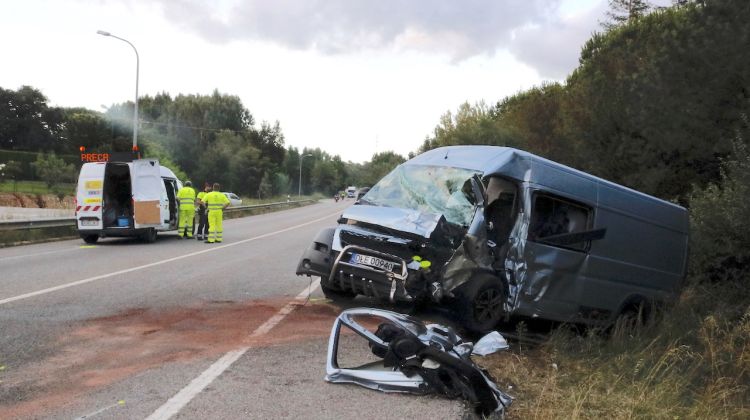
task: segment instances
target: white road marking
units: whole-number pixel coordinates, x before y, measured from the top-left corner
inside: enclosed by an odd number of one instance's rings
[[[33,257],[37,256],[50,254],[55,253],[75,251],[80,249],[80,247],[76,247],[74,248],[48,251],[31,254],[27,254],[11,256],[7,257],[0,258],[0,262],[8,260],[29,257]]]
[[[250,345],[227,353],[215,362],[149,416],[145,420],[167,420],[184,408],[189,402],[209,385],[250,349]],[[277,325],[309,296],[319,285],[320,279],[318,278],[268,320],[258,327],[250,334],[249,339],[256,338],[265,334]]]
[[[20,295],[3,299],[0,299],[0,305],[18,301],[29,298],[50,293],[61,290],[112,277],[133,272],[192,257],[202,254],[217,251],[222,249],[273,236],[293,230],[325,220],[341,213],[340,210],[335,213],[307,222],[269,233],[223,245],[214,245],[204,250],[182,255],[143,265],[88,278]]]

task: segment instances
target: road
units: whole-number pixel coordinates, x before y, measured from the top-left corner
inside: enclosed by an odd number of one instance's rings
[[[340,309],[325,300],[313,281],[293,275],[300,255],[319,228],[332,225],[351,200],[339,203],[325,202],[306,207],[226,221],[223,245],[207,244],[193,240],[179,240],[174,233],[161,234],[154,245],[127,239],[106,239],[91,247],[78,240],[0,249],[0,418],[387,418],[461,418],[464,410],[460,402],[425,396],[385,394],[351,385],[330,384],[323,381],[327,342],[332,322]],[[354,338],[343,340],[352,364],[366,357],[367,353]]]

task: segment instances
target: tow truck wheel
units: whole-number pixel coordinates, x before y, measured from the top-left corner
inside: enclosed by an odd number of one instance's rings
[[[99,237],[99,235],[94,234],[92,235],[81,235],[81,237],[85,243],[90,244],[94,244],[98,241]]]
[[[490,275],[480,275],[468,282],[461,294],[460,305],[461,320],[464,327],[473,332],[478,333],[485,333],[491,331],[503,317],[504,313],[505,293],[501,282],[496,278]]]
[[[325,297],[333,301],[347,301],[352,299],[357,296],[354,292],[348,291],[336,290],[321,284],[320,286],[323,293]]]
[[[149,228],[146,232],[142,234],[142,239],[147,243],[153,243],[156,241],[157,235],[157,231],[153,228]]]

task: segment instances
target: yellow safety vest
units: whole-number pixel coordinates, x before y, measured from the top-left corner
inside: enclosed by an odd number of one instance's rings
[[[182,188],[178,191],[177,196],[180,206],[182,210],[193,208],[196,196],[195,190],[191,187],[186,186]]]
[[[229,204],[230,202],[228,198],[223,194],[219,192],[213,191],[206,194],[201,200],[206,203],[208,211],[222,211],[225,204]]]

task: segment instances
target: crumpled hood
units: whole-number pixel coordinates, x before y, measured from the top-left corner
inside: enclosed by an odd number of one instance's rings
[[[377,225],[403,232],[415,234],[425,238],[429,238],[438,225],[443,216],[436,214],[422,213],[415,210],[410,210],[392,207],[388,207],[364,205],[354,205],[345,210],[342,216],[344,218],[370,224]]]

